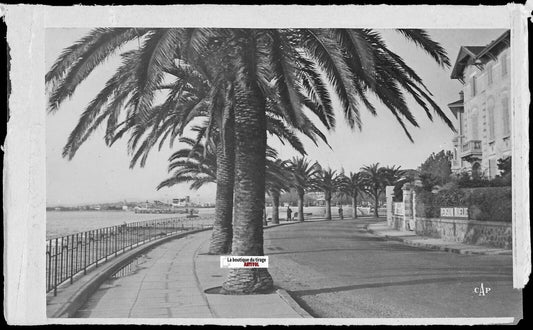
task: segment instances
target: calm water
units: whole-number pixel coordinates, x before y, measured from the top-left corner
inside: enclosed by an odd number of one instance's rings
[[[125,222],[127,223],[157,219],[172,218],[185,218],[185,214],[137,214],[132,211],[47,211],[47,226],[46,228],[47,238],[55,237],[111,226],[120,225]],[[208,219],[212,220],[214,213],[214,208],[200,208],[198,214],[205,224]],[[324,215],[324,207],[305,207],[304,213],[312,213],[311,217],[320,217]],[[279,213],[281,219],[286,219],[286,207],[280,207]],[[343,209],[346,218],[352,214],[351,207],[345,207]],[[335,205],[332,209],[332,214],[335,218],[338,214],[338,209]],[[297,211],[297,207],[291,206],[292,216]],[[272,211],[269,206],[267,209],[267,216],[271,217]]]
[[[185,218],[186,214],[137,214],[132,211],[47,211],[46,214],[46,234],[48,238],[60,236],[106,227],[141,221],[170,218]],[[214,215],[214,208],[203,208],[199,210],[198,216],[205,218]]]

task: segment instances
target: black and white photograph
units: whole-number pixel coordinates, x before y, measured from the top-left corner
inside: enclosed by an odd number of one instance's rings
[[[516,250],[530,245],[515,233],[529,231],[529,213],[517,210],[516,204],[529,210],[527,152],[515,144],[528,132],[518,122],[524,117],[520,86],[527,77],[516,77],[518,45],[512,25],[470,27],[366,24],[340,27],[331,16],[331,24],[253,26],[190,25],[158,23],[121,24],[119,11],[109,15],[113,24],[44,26],[41,31],[43,76],[37,77],[44,90],[32,109],[42,121],[43,171],[43,222],[39,280],[47,323],[136,323],[217,324],[336,324],[402,324],[402,320],[428,319],[424,324],[469,324],[515,324],[523,318],[522,284],[517,284],[517,266],[524,267]],[[527,197],[527,205],[516,201]]]

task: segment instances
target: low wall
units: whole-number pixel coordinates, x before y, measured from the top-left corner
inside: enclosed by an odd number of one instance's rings
[[[440,238],[444,240],[476,245],[509,249],[512,247],[512,228],[511,223],[505,222],[496,222],[456,219],[430,218],[420,218],[416,217],[416,233],[419,235]]]

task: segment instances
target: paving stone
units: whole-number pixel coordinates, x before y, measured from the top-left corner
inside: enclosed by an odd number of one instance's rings
[[[114,279],[88,300],[87,304],[80,311],[80,317],[119,318],[131,317],[136,318],[165,318],[202,319],[216,317],[240,318],[247,317],[299,317],[281,297],[276,294],[268,295],[240,296],[206,295],[203,291],[208,288],[221,285],[228,270],[219,268],[219,256],[197,255],[198,253],[207,252],[210,232],[204,232],[189,237],[170,241],[147,252],[135,273]],[[192,259],[197,254],[196,262]]]

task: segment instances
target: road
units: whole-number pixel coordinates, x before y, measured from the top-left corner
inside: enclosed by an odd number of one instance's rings
[[[277,227],[265,231],[265,255],[269,256],[269,269],[277,286],[287,289],[303,308],[316,317],[347,318],[397,318],[480,317],[509,317],[522,318],[522,295],[520,290],[512,289],[512,257],[508,255],[463,255],[406,246],[401,243],[373,236],[364,230],[364,225],[376,221],[370,218],[366,219],[304,223]],[[482,286],[491,290],[485,295],[476,294]]]

